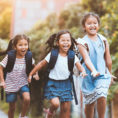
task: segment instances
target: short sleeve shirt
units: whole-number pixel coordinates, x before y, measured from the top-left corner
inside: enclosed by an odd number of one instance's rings
[[[49,74],[49,78],[56,80],[64,80],[68,79],[69,75],[70,75],[70,71],[68,69],[68,57],[66,56],[62,56],[59,54],[55,65],[53,69],[51,70]],[[45,60],[49,63],[51,53],[49,53],[45,58]],[[79,60],[75,54],[75,58],[74,63],[75,65]]]
[[[23,86],[28,84],[27,78],[26,69],[25,57],[21,58],[16,58],[14,66],[12,71],[11,72],[6,74],[6,81],[5,79],[6,86],[5,91],[8,92],[16,92]],[[5,68],[7,64],[8,59],[8,55],[6,55],[6,57],[0,62],[0,66],[1,65]],[[32,61],[33,63],[34,65],[34,60]]]

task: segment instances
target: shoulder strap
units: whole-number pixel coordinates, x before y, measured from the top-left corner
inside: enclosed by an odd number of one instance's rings
[[[25,56],[26,64],[26,72],[28,76],[29,74],[33,68],[32,63],[32,52],[28,50]]]
[[[57,60],[59,50],[58,52],[58,49],[52,49],[51,52],[51,54],[48,66],[48,71],[49,71],[54,68],[55,65]]]
[[[69,71],[73,73],[74,62],[75,56],[75,52],[73,50],[69,50],[68,53],[68,65]]]
[[[14,66],[14,65],[16,58],[16,51],[14,50],[12,50],[8,52],[8,60],[5,70],[7,72],[11,72]]]

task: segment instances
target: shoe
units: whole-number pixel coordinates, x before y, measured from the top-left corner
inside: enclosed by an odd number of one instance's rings
[[[29,117],[25,116],[21,117],[21,113],[19,116],[19,118],[27,118]]]
[[[49,111],[49,108],[47,109],[44,108],[43,111],[44,111],[46,115],[45,114],[45,118],[48,118],[48,115],[51,115],[52,117],[53,118],[54,114]]]

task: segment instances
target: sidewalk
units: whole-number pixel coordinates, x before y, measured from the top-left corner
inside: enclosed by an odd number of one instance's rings
[[[0,110],[0,118],[8,118],[8,117],[4,112]]]

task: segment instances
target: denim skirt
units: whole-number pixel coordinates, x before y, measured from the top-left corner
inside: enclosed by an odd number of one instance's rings
[[[49,79],[44,89],[44,97],[49,100],[54,99],[52,98],[58,97],[60,101],[60,102],[71,101],[72,101],[73,97],[72,92],[72,86],[70,80],[71,79],[61,80],[57,80]]]

